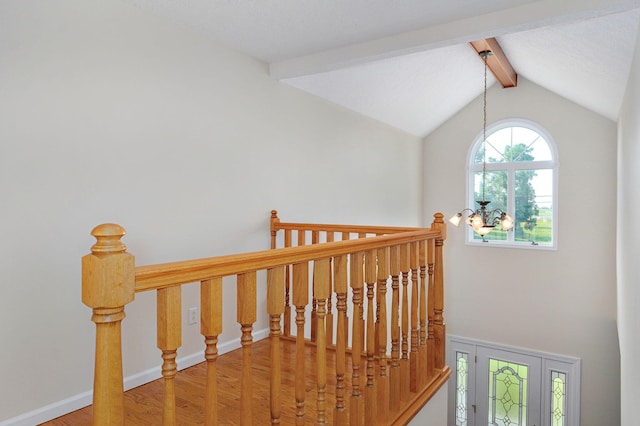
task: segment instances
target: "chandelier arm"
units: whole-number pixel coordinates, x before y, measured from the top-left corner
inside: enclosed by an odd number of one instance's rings
[[[466,208],[462,210],[457,214],[463,215],[463,213],[467,211],[473,214],[476,213],[475,211],[469,208]]]

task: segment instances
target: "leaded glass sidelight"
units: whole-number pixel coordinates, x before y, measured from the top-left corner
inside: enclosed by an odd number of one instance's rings
[[[456,352],[456,381],[455,408],[456,426],[467,426],[468,422],[468,411],[467,407],[468,391],[468,354],[463,352]]]
[[[490,358],[489,363],[489,413],[488,424],[492,426],[526,426],[527,410],[527,384],[528,366]]]
[[[551,402],[550,425],[553,426],[566,426],[567,401],[566,388],[566,374],[558,371],[551,371]]]

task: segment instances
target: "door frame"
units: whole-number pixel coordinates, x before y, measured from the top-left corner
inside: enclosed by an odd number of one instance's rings
[[[455,401],[457,382],[457,371],[456,352],[468,353],[469,364],[468,388],[466,405],[469,415],[467,421],[467,426],[485,426],[479,419],[477,405],[477,374],[478,348],[480,347],[521,354],[540,358],[541,362],[540,372],[541,376],[540,403],[540,426],[551,426],[551,372],[559,372],[566,375],[566,396],[567,400],[566,417],[566,426],[580,426],[581,368],[581,362],[579,358],[540,351],[519,347],[514,347],[492,342],[452,335],[447,335],[446,358],[453,371],[448,388],[449,392],[448,409],[448,426],[455,426]]]

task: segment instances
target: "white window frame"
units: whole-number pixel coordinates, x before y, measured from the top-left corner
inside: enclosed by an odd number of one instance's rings
[[[447,335],[446,356],[448,365],[457,367],[456,358],[456,352],[468,353],[469,365],[467,407],[471,407],[473,411],[470,411],[467,426],[473,426],[486,425],[486,418],[484,422],[476,416],[476,405],[477,395],[479,391],[476,387],[478,382],[476,377],[478,348],[519,353],[527,356],[540,358],[542,367],[540,380],[541,406],[541,426],[550,426],[550,422],[551,403],[550,397],[551,391],[551,372],[556,371],[567,374],[566,392],[567,400],[567,426],[580,426],[581,374],[581,359],[572,357],[528,349],[508,346],[491,342],[451,335]],[[448,426],[455,426],[455,397],[457,372],[455,368],[452,372],[448,389]]]
[[[474,239],[474,230],[466,225],[466,244],[475,246],[492,247],[505,247],[544,250],[557,250],[558,238],[558,172],[559,164],[557,147],[549,132],[541,126],[533,121],[521,118],[509,118],[492,123],[486,128],[486,137],[500,130],[511,127],[521,127],[529,129],[541,135],[548,144],[552,157],[552,161],[540,161],[497,163],[486,163],[486,171],[507,171],[507,213],[515,219],[515,171],[538,169],[552,170],[553,179],[552,212],[553,223],[551,244],[542,243],[534,244],[527,242],[514,242],[513,231],[507,231],[507,241],[491,240],[485,241]],[[474,174],[483,170],[483,164],[475,164],[475,157],[477,150],[482,146],[484,132],[481,131],[476,137],[467,154],[467,183],[466,192],[467,204],[475,209],[478,207],[474,195]]]

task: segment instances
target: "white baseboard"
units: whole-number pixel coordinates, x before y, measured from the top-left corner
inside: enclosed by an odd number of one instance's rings
[[[86,391],[68,398],[39,408],[12,418],[0,422],[0,426],[34,426],[61,416],[85,407],[92,403],[93,395],[93,391]],[[161,376],[161,367],[159,366],[124,378],[124,387],[125,391],[160,378]],[[177,358],[178,369],[181,370],[192,366],[204,361],[204,352],[198,352],[196,353]],[[231,351],[241,347],[240,338],[238,338],[218,345],[218,351],[220,355]],[[253,332],[254,342],[268,337],[269,329],[264,329]]]

